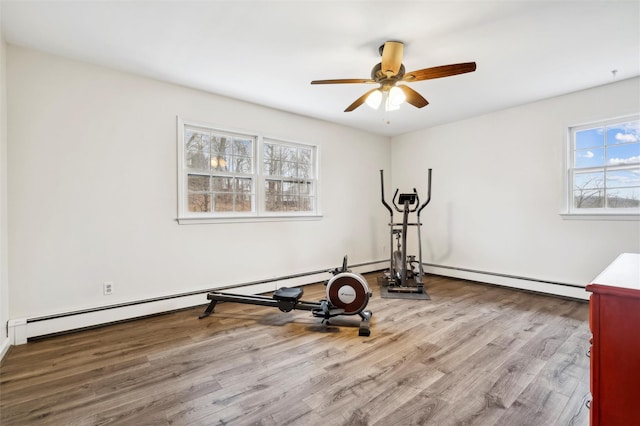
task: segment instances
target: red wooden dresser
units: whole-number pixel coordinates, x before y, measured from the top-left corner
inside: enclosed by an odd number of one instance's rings
[[[591,426],[640,425],[640,254],[623,253],[585,288],[592,293],[590,297],[590,327],[592,335],[592,344],[590,353],[591,387],[590,422]]]

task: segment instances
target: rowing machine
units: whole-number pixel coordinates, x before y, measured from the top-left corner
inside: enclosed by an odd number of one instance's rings
[[[212,291],[207,294],[207,298],[210,302],[206,309],[198,318],[202,319],[207,317],[213,312],[217,302],[230,302],[265,306],[276,307],[283,312],[289,312],[294,309],[310,311],[314,317],[323,318],[322,323],[327,323],[330,318],[342,315],[359,315],[361,319],[359,330],[359,336],[370,336],[370,319],[373,313],[365,309],[372,294],[365,279],[361,275],[351,272],[347,268],[347,259],[345,255],[342,267],[329,271],[334,275],[326,284],[326,298],[318,302],[312,302],[300,300],[303,294],[303,289],[299,287],[292,288],[282,287],[276,290],[271,297],[256,295],[243,295],[216,291]]]

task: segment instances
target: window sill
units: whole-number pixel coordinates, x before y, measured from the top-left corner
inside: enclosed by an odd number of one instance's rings
[[[590,212],[588,213],[561,213],[560,216],[565,220],[589,220],[612,221],[640,221],[640,213],[600,213]]]
[[[313,215],[297,216],[289,215],[277,216],[262,216],[240,217],[187,217],[177,218],[176,221],[181,225],[208,224],[239,223],[277,222],[298,221],[314,221],[321,220],[323,216],[321,215]]]

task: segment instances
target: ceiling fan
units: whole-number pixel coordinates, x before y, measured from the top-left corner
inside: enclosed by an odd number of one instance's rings
[[[396,41],[387,41],[384,45],[380,46],[379,50],[382,57],[381,62],[373,67],[370,79],[347,79],[313,80],[310,84],[338,84],[361,83],[378,83],[380,87],[368,91],[346,108],[344,112],[351,112],[365,102],[374,108],[379,106],[384,95],[386,99],[385,109],[398,109],[400,104],[405,101],[418,108],[428,105],[428,101],[416,91],[401,83],[408,83],[451,76],[476,71],[476,63],[472,62],[453,64],[422,69],[406,73],[402,61],[404,43]]]

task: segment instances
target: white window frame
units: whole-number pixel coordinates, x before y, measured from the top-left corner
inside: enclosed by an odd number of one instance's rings
[[[319,146],[311,144],[289,141],[279,138],[265,136],[255,132],[225,129],[219,126],[185,119],[177,116],[177,168],[178,200],[177,223],[182,224],[221,223],[244,222],[318,220],[322,217],[320,198],[320,175],[319,177],[320,151]],[[251,212],[189,212],[188,201],[189,194],[188,185],[188,177],[189,171],[185,164],[185,127],[199,128],[214,133],[253,138],[254,142],[253,151],[253,169],[251,175],[244,175],[240,177],[251,177],[253,181],[253,207]],[[303,147],[312,150],[313,160],[312,159],[313,177],[307,180],[312,180],[312,191],[316,201],[310,211],[267,211],[265,203],[265,182],[267,178],[265,174],[263,156],[264,141],[291,147]]]
[[[574,180],[575,172],[602,171],[606,174],[607,171],[613,171],[639,167],[640,163],[634,163],[630,165],[608,165],[580,168],[574,167],[575,163],[575,133],[584,130],[611,126],[622,123],[631,121],[640,120],[640,114],[634,114],[625,116],[592,122],[569,126],[566,137],[565,166],[564,204],[565,206],[561,215],[566,219],[609,220],[640,220],[640,208],[614,208],[610,207],[596,208],[580,208],[574,207]],[[604,188],[605,193],[604,195],[606,204],[606,179],[605,177]]]

